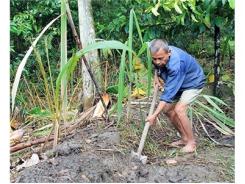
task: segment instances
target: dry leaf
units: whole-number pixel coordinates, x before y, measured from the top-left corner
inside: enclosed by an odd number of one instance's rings
[[[25,132],[23,129],[21,129],[11,132],[10,138],[10,142],[11,146],[15,144],[20,142]]]
[[[101,101],[101,99],[97,104],[92,117],[93,118],[103,117],[102,116],[105,110]],[[106,106],[108,106],[110,99],[110,97],[107,93],[102,96],[104,102]]]
[[[29,167],[35,165],[40,162],[39,157],[37,154],[33,154],[31,158],[30,159],[26,161],[22,164],[16,167],[16,170],[19,171],[23,168]]]
[[[20,110],[18,107],[16,107],[13,113],[10,123],[10,127],[15,130],[19,128],[21,124],[22,121],[23,123],[23,119],[21,115]]]
[[[13,129],[17,129],[20,125],[21,123],[16,119],[12,119],[10,123],[11,128]]]

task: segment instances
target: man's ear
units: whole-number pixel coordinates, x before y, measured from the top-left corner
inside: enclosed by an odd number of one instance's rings
[[[168,53],[168,55],[171,56],[171,50],[169,48]]]

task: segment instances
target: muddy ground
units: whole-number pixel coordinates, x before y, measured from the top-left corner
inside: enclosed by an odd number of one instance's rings
[[[41,160],[38,164],[21,170],[17,172],[14,166],[11,167],[11,182],[33,183],[38,182],[46,182],[50,183],[57,182],[76,182],[80,183],[85,182],[143,182],[141,183],[150,182],[172,182],[234,182],[234,147],[216,146],[204,137],[199,137],[199,145],[196,153],[188,154],[179,154],[179,148],[169,148],[167,143],[160,139],[158,141],[158,149],[163,151],[150,155],[154,150],[147,144],[144,154],[148,155],[148,162],[145,166],[130,157],[131,150],[137,150],[138,140],[132,141],[131,147],[129,141],[124,145],[125,133],[114,126],[105,129],[102,127],[98,128],[98,124],[90,124],[84,128],[77,130],[76,134],[63,140],[54,151],[49,150],[39,156]],[[166,164],[166,160],[171,158],[176,160],[177,164]],[[234,143],[234,138],[222,138],[224,142]],[[154,133],[156,128],[152,127],[148,136],[154,138]],[[157,130],[159,135],[166,134],[166,129]],[[178,138],[173,132],[174,138]],[[172,135],[167,134],[168,137]]]

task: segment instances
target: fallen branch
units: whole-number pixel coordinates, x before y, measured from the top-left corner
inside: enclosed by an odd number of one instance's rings
[[[12,153],[28,147],[39,144],[44,143],[44,145],[49,141],[54,140],[54,136],[48,135],[47,137],[43,137],[35,140],[24,143],[20,143],[14,146],[10,147],[10,152]],[[63,127],[62,126],[61,131],[67,130],[67,135],[70,135],[74,129],[75,129],[86,119],[88,120],[92,113],[95,108],[95,106],[93,106],[86,111],[80,114],[82,115],[76,120],[74,124],[72,124],[69,128]],[[41,150],[45,147],[43,146]]]
[[[12,153],[28,147],[38,144],[44,143],[46,140],[45,136],[44,138],[43,136],[42,138],[31,141],[25,143],[21,143],[14,146],[10,148],[10,152]],[[48,141],[50,141],[54,139],[54,136],[53,136],[49,138]]]

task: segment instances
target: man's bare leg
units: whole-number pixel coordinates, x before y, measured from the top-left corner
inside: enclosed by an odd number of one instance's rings
[[[177,115],[174,111],[172,111],[170,116],[172,117],[170,118],[172,123],[176,129],[180,134],[181,135],[181,139],[173,142],[171,144],[172,146],[176,146],[185,145],[187,142],[187,137],[185,133],[185,132],[182,127],[179,119]]]
[[[179,120],[180,126],[182,128],[180,128],[184,133],[184,134],[186,137],[186,141],[185,145],[182,149],[181,151],[184,152],[194,152],[196,148],[196,142],[193,134],[192,127],[191,123],[188,117],[186,112],[187,110],[188,105],[184,104],[179,102],[180,103],[177,103],[174,110]]]
[[[170,145],[174,147],[182,145],[185,145],[187,141],[187,136],[186,136],[184,131],[180,123],[180,121],[175,111],[174,112],[175,105],[173,104],[171,104],[171,107],[167,108],[168,112],[166,112],[167,117],[168,117],[175,128],[180,134],[181,135],[181,139],[176,141],[172,142]]]

